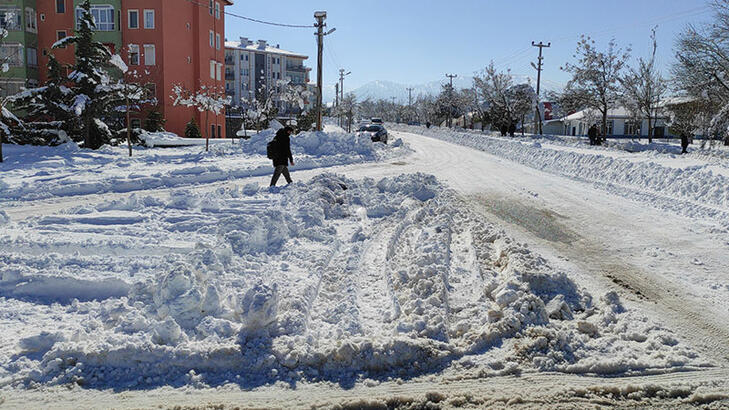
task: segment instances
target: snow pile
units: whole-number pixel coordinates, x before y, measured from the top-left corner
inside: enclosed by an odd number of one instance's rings
[[[382,157],[388,148],[385,144],[373,143],[369,137],[341,132],[303,132],[291,137],[291,148],[294,155],[301,154],[312,157],[343,156],[357,155],[364,161],[371,161]],[[242,140],[241,145],[244,152],[252,154],[266,155],[266,144],[275,137],[275,131],[271,129],[259,133],[246,140]]]
[[[696,216],[715,216],[729,211],[729,172],[725,174],[713,172],[710,164],[682,167],[669,166],[654,160],[636,161],[628,158],[616,157],[603,150],[578,151],[557,149],[526,140],[501,138],[447,129],[417,129],[418,133],[480,150],[533,168],[582,181],[597,183],[625,196],[637,198],[651,197],[656,205],[681,213]],[[409,130],[402,126],[398,129]]]
[[[0,282],[0,314],[8,318],[0,344],[0,379],[14,386],[73,383],[100,388],[125,388],[161,385],[218,385],[231,381],[247,388],[279,381],[326,380],[341,382],[362,378],[410,377],[450,369],[459,374],[506,374],[522,371],[554,371],[607,374],[668,370],[704,364],[666,330],[637,312],[627,311],[613,293],[594,298],[529,250],[471,212],[454,193],[444,189],[432,176],[420,174],[356,181],[335,175],[321,175],[308,182],[268,191],[249,186],[200,194],[180,190],[164,200],[134,196],[94,207],[80,206],[66,212],[9,224],[6,236],[0,237],[0,264],[5,267]],[[114,225],[115,218],[132,213],[145,216]]]
[[[125,147],[105,147],[96,151],[81,150],[73,144],[51,147],[22,146],[10,145],[5,148],[5,162],[0,165],[4,178],[0,185],[0,200],[32,200],[60,196],[68,196],[112,192],[130,192],[151,189],[209,183],[272,174],[271,161],[266,158],[265,146],[272,137],[272,131],[266,131],[248,141],[233,144],[232,140],[213,140],[208,154],[199,145],[205,145],[205,139],[183,139],[168,133],[149,133],[143,135],[149,145],[186,145],[175,141],[193,141],[197,146],[157,149],[135,148],[134,156],[129,158]],[[296,165],[290,168],[291,172],[325,167],[383,160],[404,156],[412,152],[409,147],[399,144],[383,145],[349,134],[306,133],[291,138]]]

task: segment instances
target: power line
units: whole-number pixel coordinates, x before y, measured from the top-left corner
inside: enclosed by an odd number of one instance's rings
[[[244,20],[262,24],[281,27],[292,28],[309,28],[316,27],[312,24],[308,25],[299,25],[279,23],[261,20],[233,13],[222,11],[221,13],[232,17]],[[192,4],[202,8],[209,8],[209,5],[207,5],[195,0],[185,0]]]

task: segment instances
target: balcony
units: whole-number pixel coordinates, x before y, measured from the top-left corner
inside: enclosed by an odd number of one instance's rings
[[[226,89],[225,92],[226,95],[234,97],[235,95],[235,90],[231,89]]]
[[[228,80],[235,80],[235,74],[234,72],[230,72],[226,71],[225,74],[225,79]]]
[[[300,72],[304,73],[309,71],[311,69],[302,65],[287,65],[286,70],[286,71],[295,72]]]
[[[229,56],[229,55],[225,57],[225,64],[228,65],[235,65],[235,61],[233,56]]]

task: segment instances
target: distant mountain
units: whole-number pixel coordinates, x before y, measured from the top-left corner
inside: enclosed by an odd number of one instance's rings
[[[366,99],[375,100],[389,100],[394,96],[397,102],[405,104],[408,100],[408,88],[413,88],[412,95],[414,101],[420,95],[436,95],[440,93],[444,84],[449,81],[445,78],[442,80],[416,85],[409,85],[380,80],[370,82],[353,90],[347,90],[345,85],[345,93],[353,92],[356,95],[358,102]],[[460,76],[453,79],[453,84],[455,89],[472,88],[473,77],[469,76]],[[536,86],[536,78],[524,75],[513,75],[515,85],[529,82],[532,86]],[[323,98],[326,103],[334,102],[335,89],[334,85],[324,87],[323,94]],[[557,90],[562,88],[562,85],[553,82],[543,81],[542,86],[543,89]]]

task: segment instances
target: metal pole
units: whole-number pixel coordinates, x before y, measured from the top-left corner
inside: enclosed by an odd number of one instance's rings
[[[319,12],[315,12],[314,16],[317,21],[316,25],[317,29],[317,38],[318,48],[317,55],[318,53],[317,70],[317,85],[318,89],[317,94],[317,116],[316,127],[317,131],[322,131],[322,110],[323,106],[322,101],[322,89],[323,85],[322,82],[323,76],[322,72],[323,66],[323,43],[324,31],[326,15],[326,11],[321,11]]]
[[[449,96],[449,105],[447,115],[447,121],[446,123],[447,127],[451,128],[452,126],[452,121],[451,114],[452,116],[453,96],[453,78],[454,78],[458,77],[455,75],[446,74],[446,77],[448,77],[450,81],[448,96]]]

